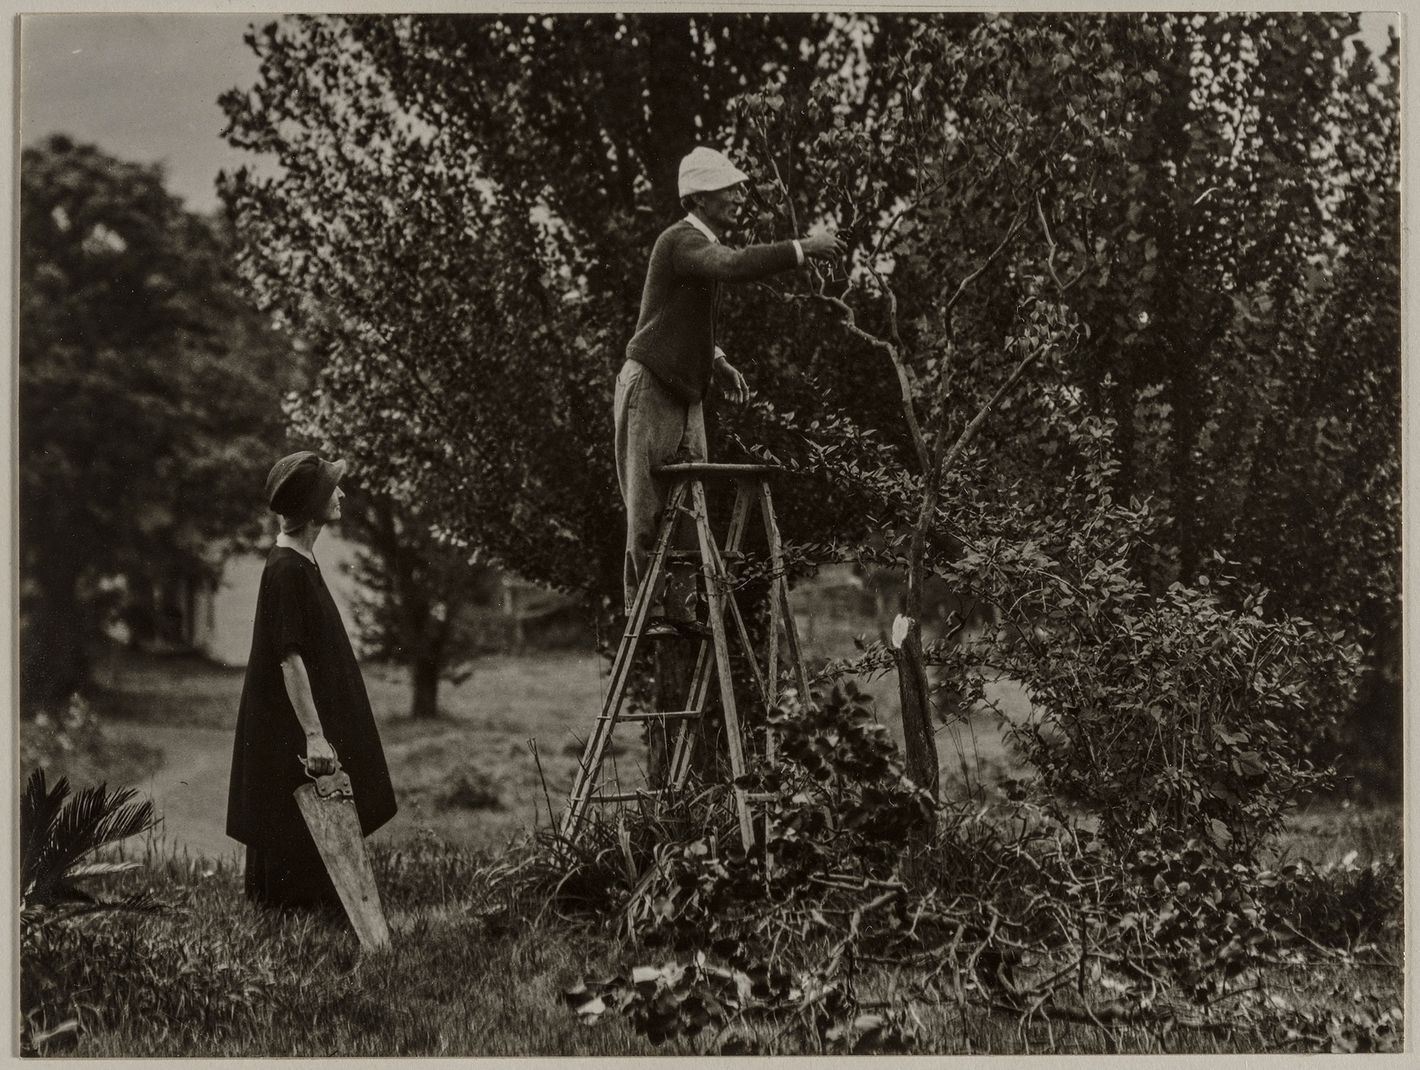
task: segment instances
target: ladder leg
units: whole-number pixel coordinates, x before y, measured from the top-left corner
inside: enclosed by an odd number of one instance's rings
[[[696,480],[690,484],[703,560],[703,571],[705,578],[725,726],[732,775],[736,780],[746,772],[730,667],[727,638],[723,616],[724,610],[719,587],[723,572],[716,576],[714,569],[718,559],[708,521],[703,486]],[[754,833],[745,790],[734,784],[733,789],[742,840],[747,850],[753,846]]]
[[[756,688],[763,702],[768,706],[769,700],[769,692],[751,643],[747,628],[733,594],[727,592],[722,595],[722,608],[727,606],[733,619],[741,645],[751,669]],[[720,574],[724,575],[722,562],[717,560],[717,567],[721,570]]]
[[[740,549],[747,524],[748,515],[753,495],[745,489],[744,480],[738,479],[735,482],[735,498],[723,548],[727,551],[736,551]]]
[[[765,737],[766,759],[769,764],[774,764],[775,755],[774,734],[767,721],[772,716],[779,697],[778,674],[779,668],[778,659],[783,607],[778,598],[777,577],[770,586],[769,611],[770,616],[767,639],[766,678],[768,689],[765,696],[766,716]]]
[[[747,628],[735,597],[728,587],[728,569],[720,552],[711,537],[706,548],[710,566],[706,574],[721,578],[721,608],[728,607],[735,624],[742,649],[751,668],[756,687],[763,701],[768,704],[766,684],[752,646]],[[747,518],[749,501],[737,482],[736,502],[726,549],[737,549],[742,539]],[[707,518],[706,529],[710,531]]]
[[[788,656],[789,668],[793,671],[800,694],[800,701],[807,704],[810,700],[809,683],[799,642],[796,624],[789,598],[788,582],[780,537],[774,513],[770,488],[763,480],[760,484],[761,511],[768,543],[771,566],[774,577],[772,597],[780,609]]]
[[[565,841],[572,841],[580,830],[596,776],[603,762],[630,678],[630,670],[642,628],[648,615],[653,593],[664,566],[665,557],[681,514],[680,509],[686,495],[685,480],[679,480],[672,489],[651,560],[638,588],[624,634],[615,657],[605,699],[578,766],[562,822],[561,833]]]
[[[744,620],[735,597],[726,588],[725,598],[735,622],[742,649],[752,670],[755,684],[767,713],[772,709],[772,690],[775,681],[772,673],[767,677],[761,673],[759,660],[755,654]],[[735,502],[724,550],[729,551],[738,551],[742,543],[750,509],[756,498],[754,492],[746,487],[744,479],[737,479]],[[729,571],[720,553],[715,551],[715,572],[727,579]],[[713,540],[711,546],[714,551]]]
[[[700,728],[698,723],[688,720],[682,722],[678,729],[668,777],[670,785],[675,789],[683,788],[687,780]],[[691,683],[690,694],[686,707],[704,714],[711,668],[714,662],[713,650],[710,643],[702,641]]]
[[[669,783],[676,789],[682,788],[687,780],[699,733],[703,730],[703,726],[683,721],[677,733],[670,769]],[[739,550],[745,533],[752,495],[746,491],[743,480],[735,480],[736,493],[724,547],[728,551]],[[704,711],[708,688],[711,651],[709,644],[703,644],[693,677],[687,708]]]

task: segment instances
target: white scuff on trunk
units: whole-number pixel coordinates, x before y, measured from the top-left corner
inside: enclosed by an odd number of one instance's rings
[[[913,622],[912,618],[898,613],[893,623],[890,635],[890,641],[893,649],[900,649],[908,634]]]

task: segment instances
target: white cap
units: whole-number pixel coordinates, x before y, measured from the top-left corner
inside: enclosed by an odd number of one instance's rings
[[[734,166],[726,155],[716,150],[705,147],[695,147],[680,163],[678,181],[680,198],[696,193],[717,191],[747,181],[749,176]]]

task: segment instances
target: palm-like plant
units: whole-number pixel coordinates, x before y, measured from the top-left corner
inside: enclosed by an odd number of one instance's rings
[[[155,824],[151,801],[133,802],[136,793],[130,787],[109,791],[106,784],[83,789],[70,798],[70,786],[63,776],[50,788],[42,770],[37,769],[29,776],[20,801],[20,875],[22,923],[33,924],[43,917],[54,919],[113,909],[142,909],[150,905],[146,896],[131,896],[118,900],[97,898],[80,886],[86,880],[136,869],[140,864],[131,860],[87,860],[97,850],[148,830]]]
[[[128,871],[140,866],[135,861],[91,859],[97,850],[148,830],[155,822],[151,801],[134,802],[134,789],[122,788],[110,792],[105,784],[83,789],[70,798],[70,786],[63,776],[50,788],[42,770],[36,769],[27,780],[20,802],[21,972],[21,1053],[38,1054],[52,1043],[77,1035],[80,1020],[70,1013],[67,995],[55,1002],[54,993],[64,991],[63,974],[52,965],[56,935],[64,931],[52,923],[109,910],[154,910],[155,902],[145,892],[117,899],[95,897],[80,885],[86,880]]]

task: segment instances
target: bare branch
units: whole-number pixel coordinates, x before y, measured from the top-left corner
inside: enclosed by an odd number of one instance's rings
[[[1001,241],[975,269],[961,281],[952,297],[947,303],[944,309],[944,314],[949,314],[964,293],[966,289],[1004,250],[1014,238],[1023,225],[1025,216],[1024,211],[1018,211]]]
[[[1041,202],[1040,193],[1037,189],[1035,196],[1035,206],[1045,240],[1048,247],[1047,268],[1058,289],[1064,289],[1055,268],[1055,257],[1057,246],[1051,232]]]
[[[985,420],[996,407],[1004,395],[1016,382],[1030,365],[1034,362],[1046,351],[1047,347],[1039,347],[1028,352],[1017,365],[1006,380],[982,406],[958,437],[943,459],[938,472],[948,470],[975,437]]]
[[[899,305],[895,292],[885,281],[878,270],[870,265],[867,269],[877,285],[888,301],[888,313],[889,335],[892,343],[900,354],[905,348],[900,335],[899,312]]]
[[[923,201],[943,188],[954,174],[942,178],[929,189],[923,190],[919,188],[915,196],[895,213],[883,228],[874,244],[871,255],[875,257],[881,254],[882,245],[906,216],[920,207]]]
[[[1048,255],[1047,268],[1059,292],[1064,293],[1076,284],[1088,271],[1091,265],[1087,263],[1066,284],[1062,282],[1055,269],[1055,256],[1057,244],[1053,238],[1040,198],[1040,191],[1035,193],[1035,202],[1037,213],[1049,251]]]
[[[891,342],[870,333],[857,325],[855,312],[845,300],[818,291],[813,296],[844,313],[843,325],[854,336],[887,353],[892,363],[898,379],[902,409],[923,474],[930,472],[931,458],[916,413],[912,398],[911,383],[898,347]]]

